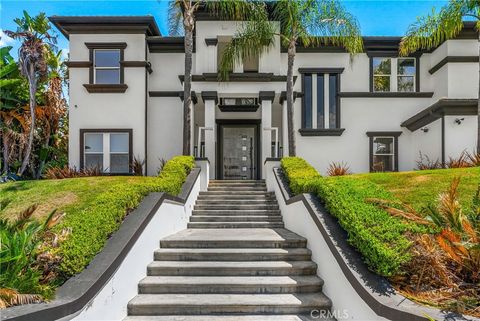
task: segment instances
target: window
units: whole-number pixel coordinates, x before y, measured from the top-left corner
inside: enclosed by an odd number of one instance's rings
[[[243,61],[243,70],[245,73],[250,72],[258,72],[259,70],[259,58],[256,54],[256,56],[249,56],[248,58],[244,58]]]
[[[221,70],[220,69],[223,54],[229,42],[231,41],[232,37],[230,36],[220,36],[218,37],[217,50],[217,70]],[[230,70],[233,71],[233,70],[234,69]]]
[[[415,63],[415,58],[399,58],[397,61],[397,92],[411,92],[415,91],[415,76],[416,72]]]
[[[390,91],[391,85],[390,86],[391,74],[391,58],[379,58],[375,57],[373,60],[373,90],[376,92],[386,92]]]
[[[334,73],[328,74],[319,73],[315,74],[305,73],[302,78],[303,82],[303,93],[304,91],[302,114],[302,129],[336,129],[340,127],[339,110],[339,102],[338,98],[339,88],[339,74]]]
[[[120,49],[94,49],[94,84],[121,84],[120,69]]]
[[[402,132],[368,132],[367,134],[370,138],[370,170],[373,172],[387,172],[398,171],[398,137]]]
[[[418,59],[416,58],[399,58],[377,57],[372,57],[371,63],[372,73],[372,79],[371,90],[374,92],[389,92],[393,91],[400,92],[414,92],[419,90],[417,77]]]
[[[81,168],[97,168],[106,173],[130,173],[131,153],[131,145],[132,141],[131,130],[81,130]]]

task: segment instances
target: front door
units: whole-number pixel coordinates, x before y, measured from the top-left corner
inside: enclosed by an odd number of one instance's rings
[[[219,156],[220,164],[219,178],[227,180],[252,180],[258,178],[258,130],[258,124],[219,124],[219,139],[220,145]]]

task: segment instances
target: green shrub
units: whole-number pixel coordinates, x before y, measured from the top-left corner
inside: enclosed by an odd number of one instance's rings
[[[298,194],[311,191],[308,185],[310,181],[314,180],[321,177],[319,173],[307,162],[303,159],[298,157],[284,157],[281,161],[281,165],[284,172],[288,180],[291,191],[295,194]]]
[[[71,228],[72,232],[68,239],[63,242],[58,249],[58,253],[62,258],[60,269],[61,273],[67,278],[82,271],[102,248],[111,234],[117,230],[128,212],[132,209],[136,208],[144,197],[151,192],[157,192],[162,191],[176,196],[181,192],[181,187],[190,171],[195,165],[193,156],[177,156],[168,161],[159,177],[154,179],[148,178],[128,184],[121,182],[111,184],[108,189],[98,195],[92,203],[76,215],[67,215],[62,223],[58,225],[55,229]]]

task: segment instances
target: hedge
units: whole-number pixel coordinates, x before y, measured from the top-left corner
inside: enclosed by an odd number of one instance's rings
[[[60,273],[66,278],[81,272],[104,246],[110,235],[118,229],[127,213],[138,206],[142,199],[149,193],[162,191],[176,196],[181,192],[181,187],[190,171],[195,165],[194,158],[189,156],[177,156],[168,161],[158,178],[151,178],[147,180],[131,184],[117,183],[112,185],[98,196],[92,204],[77,215],[67,215],[63,221],[54,228],[58,231],[64,228],[71,228],[71,233],[68,237],[55,251],[62,259],[60,266]]]
[[[367,198],[393,199],[393,196],[381,187],[365,179],[360,179],[347,176],[324,178],[317,173],[312,173],[312,167],[301,158],[289,158],[282,162],[282,166],[287,176],[292,192],[311,192],[317,195],[331,214],[337,218],[339,223],[348,234],[348,240],[363,256],[366,263],[370,269],[383,276],[391,276],[399,274],[402,265],[410,260],[408,250],[412,243],[404,235],[405,231],[414,230],[415,226],[408,224],[397,218],[393,217],[385,211],[370,203],[366,202]]]

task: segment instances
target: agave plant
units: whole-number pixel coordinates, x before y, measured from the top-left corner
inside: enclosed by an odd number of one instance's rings
[[[327,175],[330,176],[339,176],[350,175],[351,173],[350,168],[346,162],[331,162],[327,170]]]
[[[18,304],[33,303],[41,301],[52,294],[52,290],[47,284],[41,284],[42,271],[35,266],[38,252],[38,247],[42,240],[44,233],[50,228],[57,224],[63,215],[57,214],[55,209],[50,213],[45,222],[41,223],[32,218],[37,206],[33,205],[20,213],[15,220],[0,219],[0,307],[6,307]]]

